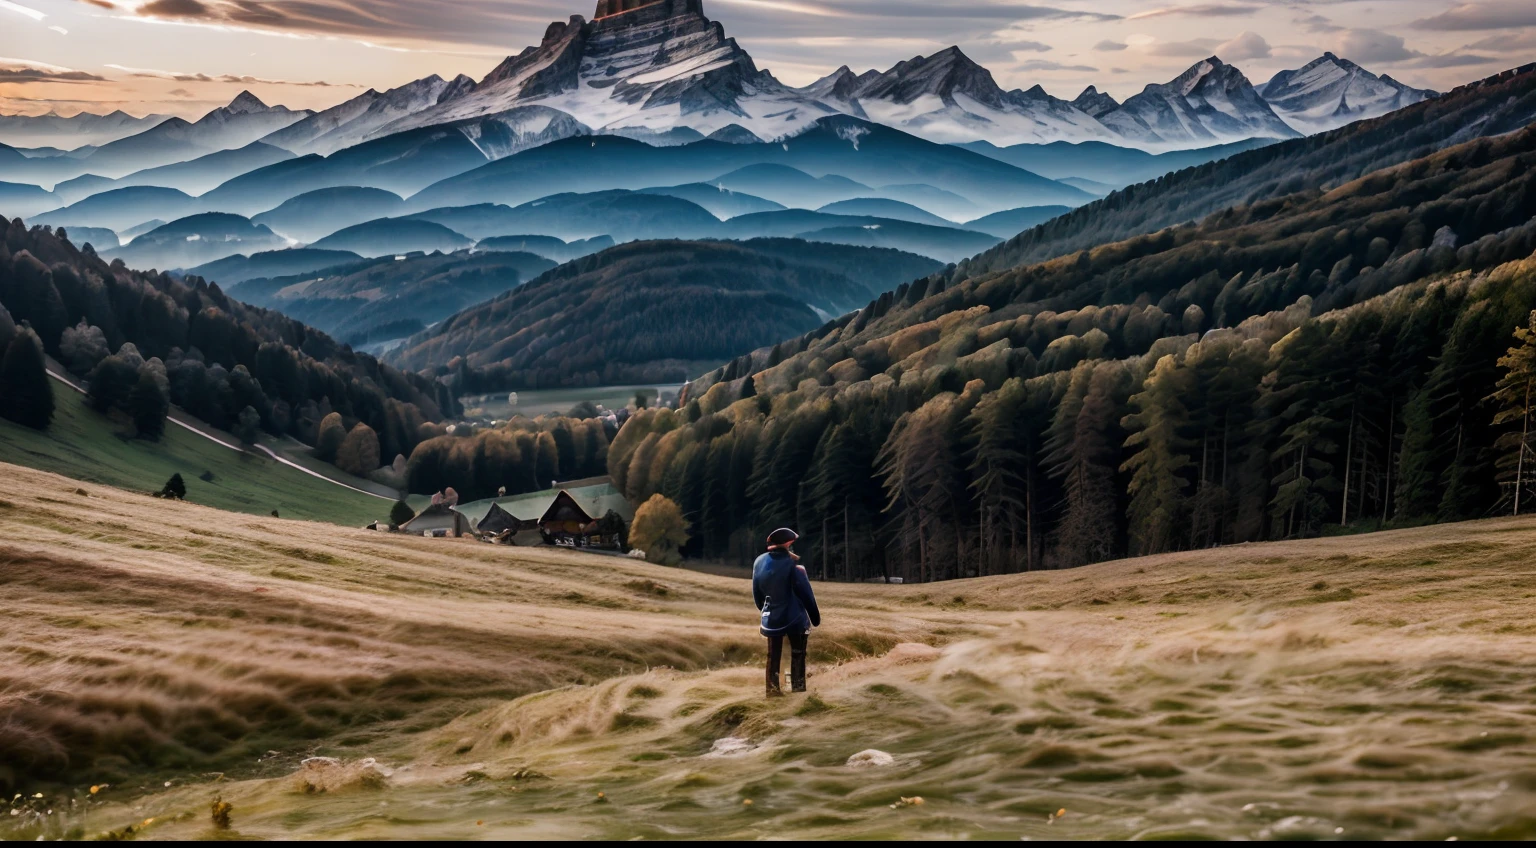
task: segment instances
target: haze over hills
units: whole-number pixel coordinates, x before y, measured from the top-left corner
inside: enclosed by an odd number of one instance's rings
[[[108,260],[121,259],[131,267],[168,269],[189,268],[234,255],[274,250],[289,246],[290,242],[267,227],[240,216],[224,213],[203,213],[175,220],[135,238],[126,246],[110,251],[97,250]]]
[[[953,146],[937,144],[867,121],[841,116],[823,119],[801,134],[776,144],[744,145],[704,141],[680,147],[658,148],[620,137],[570,138],[517,154],[430,186],[411,199],[414,204],[437,206],[491,202],[518,204],[561,191],[583,192],[613,188],[635,189],[707,181],[751,164],[783,164],[811,174],[835,174],[869,186],[938,182],[992,212],[1026,203],[1082,204],[1092,195]]]
[[[119,110],[103,115],[83,111],[67,118],[53,112],[40,116],[0,115],[0,136],[10,144],[29,147],[59,147],[70,149],[88,145],[102,145],[149,129],[169,119],[168,115],[153,114],[142,117],[136,117]]]
[[[322,273],[305,272],[294,276],[247,280],[229,288],[231,295],[257,306],[275,309],[357,347],[406,338],[451,315],[494,298],[556,267],[556,262],[529,253],[489,252],[472,254],[413,256],[399,260],[392,256],[379,259],[357,261],[326,268]]]
[[[347,186],[313,191],[288,199],[276,208],[253,217],[252,222],[269,226],[275,231],[299,241],[312,242],[350,226],[398,214],[406,204],[399,196],[381,189]]]
[[[428,221],[396,218],[376,220],[344,228],[310,245],[311,249],[348,251],[367,257],[395,256],[416,252],[452,252],[473,246],[473,240],[440,225]]]
[[[729,358],[731,349],[750,349],[752,338],[777,338],[814,328],[875,292],[936,262],[899,252],[767,240],[760,242],[640,242],[623,245],[568,263],[499,298],[456,315],[411,340],[389,358],[407,368],[422,369],[444,365],[462,356],[471,367],[495,369],[498,383],[510,386],[615,385],[676,379],[708,361]]]

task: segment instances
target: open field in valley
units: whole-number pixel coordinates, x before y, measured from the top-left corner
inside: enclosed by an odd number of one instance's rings
[[[544,415],[564,415],[579,403],[588,402],[613,410],[621,409],[632,403],[637,393],[645,393],[653,405],[659,394],[669,392],[675,394],[682,386],[635,386],[529,390],[516,392],[519,404],[514,408],[507,402],[509,393],[470,396],[462,399],[470,418],[503,419],[519,415],[534,418]]]
[[[347,489],[252,453],[236,451],[202,437],[169,421],[159,442],[130,438],[131,427],[90,410],[84,396],[55,382],[56,413],[51,427],[43,433],[0,418],[0,460],[54,472],[68,477],[145,492],[158,491],[174,473],[181,473],[188,488],[188,501],[225,510],[266,516],[275,508],[281,516],[359,526],[388,517],[390,501]],[[325,466],[337,479],[346,476],[332,467]],[[368,486],[367,481],[355,481],[355,485]]]
[[[811,695],[764,701],[754,613],[745,581],[569,552],[404,537],[172,503],[18,467],[0,469],[0,789],[26,795],[0,823],[0,837],[126,835],[188,839],[215,836],[209,810],[216,797],[232,805],[230,836],[269,838],[1475,838],[1536,836],[1536,521],[1507,519],[1335,539],[1211,550],[1052,572],[922,586],[818,585],[827,626],[812,636]]]

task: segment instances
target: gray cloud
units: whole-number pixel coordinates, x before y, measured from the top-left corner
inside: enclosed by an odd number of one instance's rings
[[[547,23],[578,13],[590,17],[596,3],[564,0],[458,0],[452,4],[417,0],[155,0],[138,9],[138,14],[158,18],[228,24],[296,32],[322,33],[377,40],[408,39],[492,46],[511,52],[538,38]],[[1122,19],[1119,15],[1000,0],[970,0],[954,3],[934,3],[917,0],[795,0],[799,6],[817,10],[819,14],[793,14],[769,5],[712,0],[707,14],[745,32],[771,33],[776,37],[825,35],[829,30],[869,37],[903,36],[947,40],[978,37],[1010,24],[1066,20],[1107,21]]]
[[[1067,71],[1097,73],[1098,69],[1092,66],[1078,65],[1069,65],[1047,60],[1033,59],[1021,63],[1014,68],[1019,71]]]
[[[1131,20],[1177,15],[1203,17],[1230,17],[1251,15],[1260,10],[1258,6],[1218,3],[1208,3],[1191,5],[1168,7],[1147,11],[1130,16]]]
[[[1228,62],[1239,62],[1252,59],[1269,58],[1272,54],[1272,48],[1263,37],[1253,32],[1245,31],[1229,41],[1218,46],[1216,50],[1216,55]]]
[[[278,85],[282,86],[360,88],[356,85],[347,83],[336,84],[323,81],[297,81],[262,78],[246,75],[224,74],[187,73],[150,69],[131,68],[109,63],[106,67],[125,72],[130,78],[155,79],[182,82]]]
[[[1343,32],[1333,42],[1335,53],[1357,63],[1394,63],[1419,58],[1425,55],[1418,51],[1407,48],[1404,38],[1378,30],[1356,29]]]
[[[57,69],[46,69],[30,67],[0,67],[0,83],[37,83],[41,82],[70,83],[103,82],[107,80],[103,77],[80,71]]]
[[[1436,31],[1469,31],[1529,27],[1536,27],[1536,4],[1528,0],[1487,0],[1487,2],[1475,2],[1459,4],[1440,14],[1415,21],[1409,25],[1417,29]]]
[[[1418,69],[1438,69],[1474,66],[1498,63],[1502,64],[1503,60],[1495,57],[1457,51],[1444,54],[1432,55],[1425,55],[1405,63],[1403,67]]]
[[[1093,46],[1093,50],[1101,52],[1116,52],[1128,49],[1127,44],[1106,39]]]
[[[200,17],[209,14],[209,8],[197,0],[151,0],[153,1],[139,8],[138,13],[145,16],[164,17]]]
[[[1221,44],[1215,39],[1195,39],[1190,41],[1180,42],[1161,42],[1152,44],[1145,48],[1145,52],[1153,56],[1168,57],[1203,58],[1211,56]]]
[[[1297,18],[1295,24],[1307,32],[1316,34],[1336,32],[1346,29],[1335,24],[1329,19],[1319,14],[1313,14],[1309,16]]]
[[[1479,50],[1487,50],[1499,52],[1515,52],[1536,50],[1536,32],[1527,31],[1525,32],[1510,32],[1488,37],[1468,45],[1466,49]]]

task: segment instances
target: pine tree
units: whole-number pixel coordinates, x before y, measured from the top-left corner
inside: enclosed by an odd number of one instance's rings
[[[161,497],[179,500],[184,500],[187,494],[187,490],[183,479],[179,472],[172,475],[159,493]]]
[[[260,414],[252,406],[246,406],[237,417],[236,435],[244,445],[254,445],[258,442],[260,434]]]
[[[128,398],[128,410],[139,437],[152,441],[158,441],[164,433],[170,402],[155,376],[147,369],[141,369],[139,378]]]
[[[1073,566],[1111,559],[1119,547],[1120,519],[1116,478],[1124,436],[1118,425],[1118,412],[1128,375],[1122,362],[1083,363],[1074,369],[1068,402],[1060,404],[1051,429],[1051,475],[1061,481],[1065,493],[1063,514],[1057,529],[1057,551],[1063,565]]]
[[[1505,487],[1504,500],[1510,501],[1514,516],[1520,515],[1526,486],[1536,468],[1533,464],[1536,454],[1532,449],[1532,419],[1533,403],[1536,399],[1536,312],[1531,312],[1527,326],[1518,327],[1513,334],[1517,341],[1497,363],[1503,372],[1495,392],[1487,399],[1496,405],[1493,424],[1512,428],[1500,436],[1494,446],[1501,452],[1496,464],[1499,482]]]
[[[970,413],[970,470],[981,526],[983,566],[1009,572],[1020,566],[1029,571],[1038,567],[1039,489],[1042,432],[1048,423],[1049,391],[1043,386],[1033,389],[1020,377],[1007,380],[999,390],[983,398]]]
[[[1144,384],[1142,392],[1130,398],[1130,404],[1137,411],[1125,417],[1123,425],[1131,434],[1124,445],[1137,452],[1124,463],[1121,470],[1130,472],[1128,519],[1134,554],[1144,555],[1176,550],[1187,544],[1188,472],[1194,465],[1188,455],[1195,442],[1185,435],[1190,416],[1181,398],[1190,395],[1191,375],[1171,354],[1160,359]]]
[[[125,404],[138,382],[138,368],[117,354],[101,360],[88,376],[88,396],[90,404],[96,411],[105,414]]]
[[[403,525],[412,520],[415,516],[415,512],[404,500],[395,502],[390,511],[390,523],[398,527]]]
[[[28,328],[22,328],[13,336],[0,361],[0,415],[16,423],[38,430],[46,430],[52,421],[55,408],[51,382],[47,375],[41,340]]]

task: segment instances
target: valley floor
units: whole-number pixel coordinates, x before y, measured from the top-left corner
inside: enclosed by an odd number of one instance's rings
[[[1536,616],[1535,521],[1506,519],[1354,537],[1201,551],[1053,572],[925,585],[818,585],[827,626],[812,636],[811,695],[764,701],[755,620],[746,581],[570,552],[408,538],[171,503],[13,466],[0,472],[0,782],[26,794],[0,828],[5,838],[137,832],[162,839],[215,837],[209,810],[216,797],[233,805],[231,835],[260,838],[1528,838],[1536,835]],[[891,755],[885,764],[849,765],[870,748]]]

